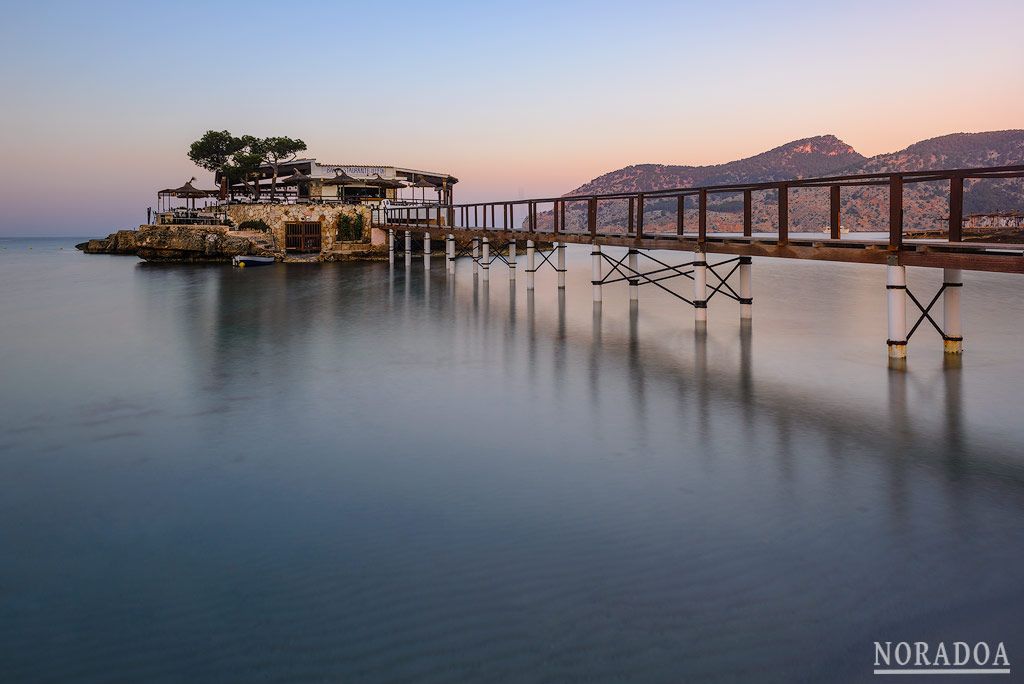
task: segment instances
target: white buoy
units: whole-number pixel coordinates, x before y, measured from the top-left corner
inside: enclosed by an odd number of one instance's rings
[[[480,254],[480,243],[479,238],[475,237],[472,240],[472,272],[474,276],[478,275]]]
[[[565,289],[565,274],[566,270],[565,253],[566,244],[562,243],[556,243],[557,259],[558,289]]]
[[[900,265],[890,264],[887,267],[887,273],[888,337],[887,342],[889,359],[905,359],[907,355],[906,295],[906,268]]]
[[[638,258],[639,254],[638,250],[630,249],[628,253],[629,287],[630,301],[638,301],[639,287],[639,278],[636,274],[638,271]]]
[[[431,240],[430,233],[425,232],[423,235],[424,245],[424,250],[423,254],[424,260],[424,270],[430,270],[431,260]]]
[[[516,239],[509,240],[509,256],[508,260],[509,272],[509,277],[510,281],[514,281],[516,277]]]
[[[706,326],[708,317],[707,308],[707,264],[704,253],[695,252],[694,270],[693,274],[694,278],[694,291],[693,300],[695,315],[695,324],[699,327]]]
[[[962,345],[963,336],[961,312],[962,273],[961,269],[943,268],[944,278],[943,305],[944,351],[948,354],[959,354],[963,352]]]
[[[534,290],[535,284],[535,246],[533,240],[527,240],[526,254],[527,258],[526,274],[527,280],[527,290],[530,291]]]
[[[602,302],[602,279],[601,248],[599,244],[592,244],[592,274],[593,296],[593,302]]]
[[[739,266],[739,286],[740,308],[740,316],[741,320],[750,320],[752,317],[752,257],[740,257]]]
[[[489,241],[488,237],[482,237],[482,252],[481,265],[483,272],[482,279],[485,281],[489,281],[489,274],[490,252]]]

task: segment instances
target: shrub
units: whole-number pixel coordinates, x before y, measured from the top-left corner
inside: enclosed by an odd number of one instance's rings
[[[361,212],[354,216],[344,213],[338,215],[337,224],[337,241],[361,241],[363,238],[363,216]]]
[[[244,231],[257,231],[270,232],[270,226],[264,221],[260,219],[256,219],[254,220],[246,220],[239,224],[237,230]]]

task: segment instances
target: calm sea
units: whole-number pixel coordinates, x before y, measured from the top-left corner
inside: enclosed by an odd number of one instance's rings
[[[884,269],[875,266],[754,260],[754,327],[741,331],[736,303],[715,297],[706,338],[694,335],[692,309],[663,292],[642,288],[639,310],[631,312],[625,286],[608,286],[600,312],[592,307],[587,249],[570,248],[568,288],[560,299],[551,270],[541,270],[533,296],[496,264],[488,287],[474,281],[466,261],[452,283],[437,257],[432,272],[382,264],[283,265],[241,270],[223,266],[150,266],[130,257],[82,255],[66,240],[5,240],[0,243],[0,680],[14,682],[485,682],[870,681],[876,640],[1004,641],[1013,665],[1024,658],[1024,352],[1024,303],[1021,276],[965,273],[963,367],[944,367],[940,337],[925,326],[911,340],[908,372],[886,369]],[[929,300],[941,274],[911,268],[910,287]]]

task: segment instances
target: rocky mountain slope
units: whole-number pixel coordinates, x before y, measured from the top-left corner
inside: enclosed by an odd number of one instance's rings
[[[866,158],[835,136],[825,135],[795,141],[749,158],[712,166],[685,166],[648,164],[632,165],[603,175],[568,193],[566,197],[614,192],[664,189],[860,173],[876,173],[1024,164],[1024,129],[969,134],[959,133],[921,141],[897,152]],[[941,228],[948,215],[947,182],[912,184],[905,188],[905,225],[909,231]],[[965,186],[965,213],[987,213],[1024,210],[1024,181],[1017,179],[969,181]],[[857,231],[886,230],[888,212],[888,192],[886,188],[851,188],[843,190],[842,226]],[[793,189],[790,194],[790,231],[827,231],[828,189]],[[713,195],[709,200],[709,230],[738,231],[742,223],[742,195]],[[777,222],[777,197],[774,191],[754,192],[752,212],[755,230],[774,230]],[[649,230],[674,230],[676,215],[675,201],[650,201],[645,209],[645,227]],[[604,229],[626,225],[628,211],[624,202],[601,202],[598,224]],[[581,202],[567,205],[567,225],[585,225],[585,208]],[[685,220],[687,226],[696,226],[696,202],[688,199]],[[548,213],[538,218],[539,226],[550,225],[551,217]]]

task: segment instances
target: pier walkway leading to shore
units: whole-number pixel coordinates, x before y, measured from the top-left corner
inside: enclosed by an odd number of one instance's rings
[[[601,302],[603,285],[627,281],[634,302],[640,285],[652,285],[667,291],[693,307],[697,325],[706,323],[708,301],[717,295],[739,301],[741,319],[750,319],[752,310],[751,277],[752,257],[823,260],[886,265],[889,327],[888,350],[895,366],[905,359],[907,341],[926,322],[941,335],[947,353],[960,353],[962,346],[960,299],[963,269],[1024,274],[1024,244],[964,240],[964,184],[1005,182],[1009,179],[1024,179],[1024,166],[998,167],[836,176],[756,183],[416,207],[396,207],[375,211],[374,223],[388,230],[391,260],[396,252],[395,230],[405,232],[404,250],[409,260],[412,235],[422,239],[424,264],[429,268],[431,234],[445,238],[449,274],[454,274],[454,259],[464,255],[473,259],[474,271],[486,279],[494,261],[504,262],[514,280],[518,246],[525,241],[527,286],[532,289],[537,257],[559,272],[559,287],[564,287],[564,246],[568,243],[592,244],[594,302]],[[943,239],[906,239],[904,188],[918,186],[945,193],[949,210]],[[863,193],[849,201],[867,203],[882,192],[887,194],[888,214],[873,231],[887,233],[886,239],[851,239],[842,235],[843,190],[875,188],[875,197],[864,199]],[[799,189],[803,206],[828,215],[829,236],[790,236],[790,199]],[[731,206],[742,207],[742,230],[728,233],[709,232],[709,198],[732,198]],[[943,286],[931,297],[918,297],[906,287],[906,266],[944,268]],[[778,209],[770,230],[754,234],[753,197],[763,192]],[[651,253],[660,250],[693,252],[693,260],[674,264]],[[663,281],[681,277],[693,281],[692,297],[669,288]],[[627,247],[627,254],[615,260],[601,250],[605,246]],[[686,216],[696,203],[696,230],[686,224]],[[941,297],[943,314],[941,325],[932,311]],[[916,322],[907,327],[907,309],[913,307]],[[726,258],[710,264],[707,255],[722,255]],[[808,204],[806,189],[819,189]]]

